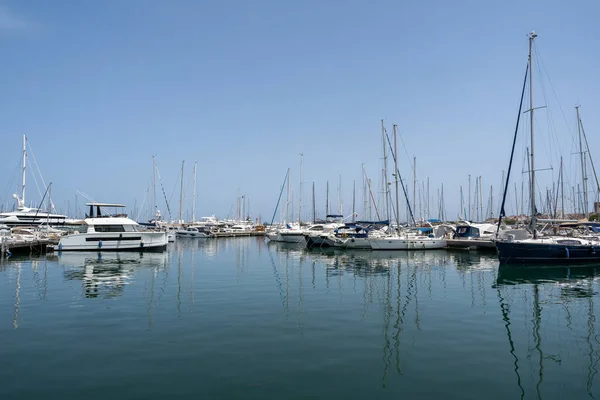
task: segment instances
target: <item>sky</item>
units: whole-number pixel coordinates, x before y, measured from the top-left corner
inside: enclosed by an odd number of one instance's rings
[[[192,206],[192,167],[197,162],[197,216],[234,216],[238,196],[245,196],[251,216],[270,222],[286,171],[290,167],[295,208],[298,204],[300,160],[303,153],[302,189],[303,219],[312,216],[311,186],[315,183],[317,212],[322,217],[325,211],[325,188],[328,180],[332,210],[337,210],[339,176],[344,215],[351,213],[353,181],[357,188],[357,210],[363,218],[363,166],[372,183],[373,198],[380,199],[382,168],[381,119],[390,135],[396,123],[399,131],[398,169],[412,191],[412,159],[417,158],[417,185],[430,181],[430,217],[437,217],[438,191],[443,184],[446,215],[452,220],[460,214],[460,187],[467,204],[468,178],[471,174],[473,198],[475,176],[482,176],[484,210],[488,207],[490,188],[497,209],[503,170],[507,170],[528,51],[527,33],[537,31],[535,49],[543,61],[534,67],[534,106],[548,106],[536,111],[536,168],[547,169],[538,173],[540,191],[557,181],[560,155],[564,157],[565,183],[569,188],[581,181],[577,154],[575,104],[579,104],[593,158],[600,149],[600,84],[597,74],[600,56],[599,2],[589,1],[452,1],[278,1],[108,0],[100,2],[0,0],[0,208],[11,208],[20,183],[21,136],[25,133],[45,182],[52,182],[52,199],[61,212],[73,214],[84,201],[81,191],[98,201],[125,203],[133,217],[145,220],[152,200],[152,155],[156,157],[159,173],[158,206],[167,218],[166,196],[173,219],[178,217],[180,169],[184,160],[184,217],[190,217]],[[528,123],[524,117],[511,184],[521,184]],[[38,167],[28,167],[27,203],[42,200],[32,178]],[[418,215],[426,204],[421,192],[416,206]]]

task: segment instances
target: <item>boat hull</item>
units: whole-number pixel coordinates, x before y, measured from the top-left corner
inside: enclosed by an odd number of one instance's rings
[[[370,239],[369,239],[365,237],[359,237],[355,238],[348,238],[343,240],[342,248],[343,247],[347,249],[372,249],[372,245],[371,244]]]
[[[181,232],[176,232],[176,237],[181,238],[195,238],[200,239],[204,238],[208,238],[212,237],[208,234],[204,232],[190,232],[185,231]]]
[[[329,236],[321,234],[322,235],[312,235],[306,236],[307,247],[309,248],[324,247],[331,247],[331,245],[329,241],[328,240]]]
[[[163,251],[167,248],[168,241],[166,232],[123,232],[118,235],[113,235],[97,232],[99,233],[85,233],[68,235],[61,237],[57,247],[57,251]]]
[[[305,238],[303,233],[301,232],[281,232],[279,235],[281,239],[280,241],[286,243],[303,243],[305,242]]]
[[[580,264],[600,263],[600,243],[596,245],[590,244],[537,243],[507,242],[497,241],[496,246],[497,252],[500,264],[525,265],[529,264],[548,265],[557,265]]]
[[[421,238],[423,239],[403,238],[393,238],[379,238],[370,240],[371,246],[373,250],[413,250],[436,249],[443,249],[447,247],[447,241],[443,239]]]

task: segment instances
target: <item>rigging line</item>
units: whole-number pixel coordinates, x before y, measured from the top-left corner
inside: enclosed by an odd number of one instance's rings
[[[538,61],[538,68],[543,68],[544,75],[547,78],[552,90],[566,125],[568,131],[574,139],[574,132],[570,130],[569,124],[563,109],[559,101],[558,100],[558,96],[553,84],[548,73],[542,58],[537,48],[538,47],[536,43],[533,44],[535,54]]]
[[[366,174],[366,172],[364,172],[364,173],[367,183],[369,190],[370,195],[375,209],[378,220],[381,220],[377,206],[377,204],[374,198],[373,193],[371,187],[371,183]]]
[[[496,234],[497,237],[500,228],[503,216],[505,216],[505,204],[507,196],[509,183],[513,160],[515,147],[519,128],[519,124],[522,110],[523,102],[529,69],[529,62],[526,67],[525,75],[524,80],[518,113],[512,147],[506,179],[504,191],[499,217]]]
[[[288,169],[285,176],[284,181],[281,188],[279,196],[273,215],[271,222],[271,224],[272,226],[280,203],[280,202],[285,186],[287,180],[289,176],[290,169],[288,167]]]
[[[32,175],[36,187],[38,191],[39,196],[42,197],[41,189],[40,188],[35,174],[31,174],[31,177]],[[27,158],[28,165],[32,167],[31,162]],[[28,205],[24,204],[25,207]]]
[[[4,203],[7,197],[7,193],[9,193],[10,189],[11,186],[15,183],[18,172],[21,166],[20,163],[20,159],[17,163],[15,170],[14,170],[10,180],[7,185],[3,193],[4,193],[2,198],[0,200],[0,206]]]
[[[580,124],[587,150],[588,154],[588,158],[589,158],[592,169],[595,179],[597,187],[597,191],[600,192],[600,184],[598,180],[598,176],[597,176],[595,167],[593,161],[593,157],[592,159],[591,155],[586,133],[583,126],[583,122],[579,118],[579,124]]]
[[[166,195],[162,181],[162,176],[161,178],[160,172],[158,167],[158,163],[155,159],[155,163],[158,176],[159,177],[159,181],[161,188],[162,193],[166,203],[167,211],[169,216],[169,220],[172,220],[171,210],[170,209],[169,202]],[[154,210],[155,212],[157,211],[155,210]]]
[[[536,58],[540,61],[536,64],[538,64],[538,68],[542,68],[545,76],[547,78],[556,100],[566,125],[568,131],[574,138],[574,132],[570,129],[568,121],[560,103],[558,100],[558,95],[551,80],[544,63],[543,59],[539,53],[537,49],[537,45],[538,44],[534,43],[534,50],[536,54]]]
[[[28,139],[27,141],[26,141],[26,142],[29,149],[29,153],[31,154],[31,158],[33,158],[34,163],[41,180],[44,189],[47,189],[48,186],[46,184],[36,159],[35,155],[31,146]],[[51,199],[50,198],[48,199],[50,204],[51,210],[56,211],[53,203]],[[31,174],[34,176],[34,181],[35,179],[35,174]]]
[[[412,219],[413,225],[416,225],[416,222],[414,218],[411,206],[409,201],[408,196],[406,189],[404,185],[404,182],[400,174],[398,169],[397,168],[395,172],[397,175],[396,179],[399,179],[399,183],[401,184],[405,198],[407,202],[407,205],[411,219]],[[390,147],[390,151],[393,157],[394,162],[396,162],[396,155],[392,147],[391,142],[386,130],[385,134],[388,144]]]

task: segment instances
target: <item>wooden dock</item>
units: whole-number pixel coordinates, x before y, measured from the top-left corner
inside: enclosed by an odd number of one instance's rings
[[[53,246],[57,244],[59,240],[49,239],[23,240],[15,240],[4,238],[0,242],[0,258],[16,255],[34,255],[45,254],[53,251]]]

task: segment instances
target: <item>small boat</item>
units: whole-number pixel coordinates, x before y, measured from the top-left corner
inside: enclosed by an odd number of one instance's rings
[[[106,215],[102,212],[102,208],[112,207],[121,208],[126,207],[120,204],[100,203],[86,203],[90,208],[89,215],[81,222],[86,228],[86,232],[69,234],[61,237],[57,247],[57,251],[126,251],[130,250],[141,251],[164,251],[168,244],[167,233],[163,231],[142,231],[138,223],[122,214],[116,216]]]
[[[177,230],[175,235],[179,238],[208,238],[212,237],[212,235],[201,228],[195,227],[192,226],[185,229]]]

